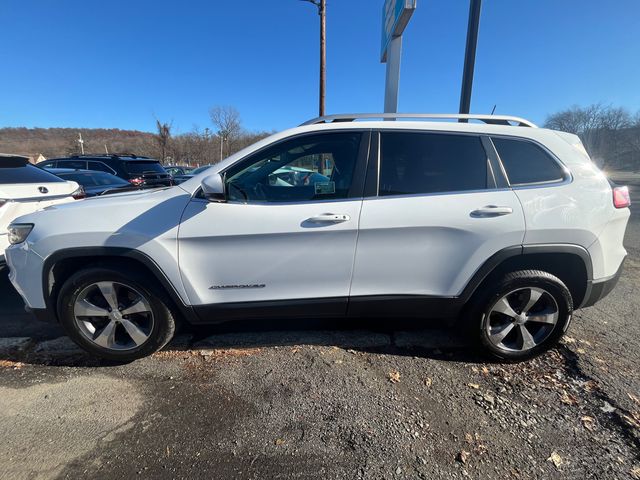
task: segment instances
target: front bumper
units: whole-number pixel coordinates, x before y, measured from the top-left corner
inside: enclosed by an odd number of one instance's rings
[[[621,263],[618,269],[614,275],[605,279],[593,281],[590,289],[585,300],[582,304],[580,308],[583,308],[592,306],[607,296],[616,286],[622,274],[625,257]]]

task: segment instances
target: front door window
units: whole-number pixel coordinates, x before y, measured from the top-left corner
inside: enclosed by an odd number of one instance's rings
[[[250,203],[267,202],[302,202],[344,199],[349,197],[362,133],[350,133],[334,133],[301,137],[275,146],[257,154],[226,173],[227,194],[229,201]]]

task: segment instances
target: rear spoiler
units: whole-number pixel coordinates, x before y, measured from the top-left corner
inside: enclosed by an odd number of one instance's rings
[[[0,154],[0,168],[18,168],[27,165],[29,161],[28,157],[21,156],[15,155],[8,155]]]

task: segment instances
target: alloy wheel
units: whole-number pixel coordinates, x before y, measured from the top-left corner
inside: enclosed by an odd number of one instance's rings
[[[524,352],[532,349],[544,342],[552,333],[558,321],[559,315],[558,305],[554,297],[546,290],[536,287],[528,287],[514,290],[501,297],[488,311],[485,327],[488,339],[495,346],[500,349],[511,352]]]
[[[154,319],[149,300],[132,286],[117,282],[104,281],[94,283],[84,288],[76,298],[73,309],[75,323],[81,333],[90,341],[103,348],[120,351],[134,349],[145,343],[149,338],[153,329]]]

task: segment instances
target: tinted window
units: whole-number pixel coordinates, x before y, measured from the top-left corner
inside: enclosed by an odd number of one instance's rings
[[[44,161],[46,162],[42,162],[38,163],[38,167],[43,168],[55,168],[57,162],[55,161]]]
[[[69,180],[74,181],[86,187],[101,186],[129,186],[130,183],[113,175],[101,172],[79,172],[77,173],[68,173],[60,174],[60,177]]]
[[[396,195],[462,191],[483,189],[487,188],[487,157],[479,137],[463,135],[393,132],[383,132],[381,136],[381,160],[379,186],[379,195]]]
[[[64,180],[46,171],[32,165],[27,165],[22,167],[12,168],[4,168],[0,167],[0,184],[19,183],[44,183],[63,182]]]
[[[531,142],[519,140],[500,138],[492,138],[494,144],[506,171],[510,184],[514,185],[558,181],[564,179],[564,172],[560,165],[546,152],[539,146]]]
[[[195,169],[190,172],[191,174],[196,175],[204,171],[212,166],[213,165],[204,165],[206,166],[202,166]]]
[[[255,156],[227,174],[227,190],[229,199],[233,201],[288,202],[347,198],[350,187],[358,154],[361,133],[335,133],[303,137],[285,142]]]
[[[159,162],[149,161],[126,161],[124,163],[125,169],[128,173],[132,174],[155,173],[159,173],[166,174],[166,172]]]
[[[88,164],[88,169],[90,170],[107,172],[108,173],[113,173],[112,169],[102,162],[93,161],[89,161]]]
[[[59,160],[57,163],[57,168],[81,169],[83,169],[83,170],[87,168],[87,163],[86,161],[76,160]]]

